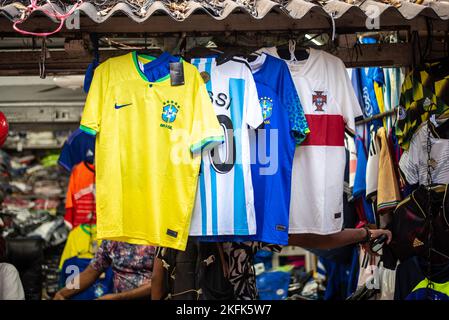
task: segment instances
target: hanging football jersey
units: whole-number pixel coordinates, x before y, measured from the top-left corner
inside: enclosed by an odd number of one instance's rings
[[[88,225],[82,224],[71,230],[69,234],[62,254],[60,260],[59,268],[60,270],[67,259],[75,257],[88,259],[92,259],[97,249],[102,241],[97,239],[97,229],[95,225]]]
[[[377,131],[375,126],[371,124],[370,133],[370,141],[368,157],[366,169],[366,198],[372,201],[376,199],[378,188],[379,161],[380,153],[380,143],[377,137]]]
[[[414,134],[421,124],[429,119],[431,113],[438,115],[449,115],[449,71],[445,62],[424,65],[414,69],[407,74],[402,85],[399,104],[398,119],[396,127],[396,133],[400,146],[405,150],[409,149],[410,142]]]
[[[250,68],[244,60],[234,59],[218,66],[214,58],[207,59],[195,59],[191,62],[197,67],[203,77],[218,119],[225,134],[225,142],[202,155],[201,169],[196,200],[191,223],[190,235],[201,236],[236,235],[250,235],[256,233],[256,223],[253,194],[253,185],[251,176],[249,128],[258,128],[263,122],[262,112],[259,103],[256,86]]]
[[[203,80],[194,66],[178,58],[174,63],[172,58],[161,61],[151,57],[138,55],[134,52],[125,55],[109,59],[96,68],[81,122],[81,129],[97,136],[95,161],[96,167],[97,224],[99,238],[145,245],[157,245],[184,250],[187,242],[200,165],[200,157],[195,157],[202,149],[223,141],[223,132],[215,114]],[[148,81],[144,66],[148,63],[153,63],[163,70],[159,73],[168,75],[156,81]],[[173,74],[184,75],[183,79],[169,75],[172,66]],[[154,67],[150,73],[156,74]]]
[[[406,182],[411,185],[420,184],[427,185],[428,172],[427,172],[429,157],[427,150],[428,139],[430,138],[431,147],[430,154],[430,160],[432,168],[431,173],[432,182],[440,184],[449,184],[449,169],[448,165],[449,157],[449,121],[447,120],[438,126],[430,121],[425,122],[424,125],[417,130],[410,143],[409,149],[405,151],[400,159],[399,164],[401,174]],[[428,137],[428,129],[430,129],[430,137]]]
[[[293,166],[292,189],[290,209],[290,233],[307,233],[328,234],[337,232],[341,230],[343,221],[343,199],[344,175],[346,159],[344,143],[345,127],[355,132],[355,118],[360,117],[362,113],[343,62],[339,59],[325,52],[311,48],[309,57],[306,61],[288,62],[303,107],[310,130],[308,137],[296,150]]]
[[[85,290],[71,297],[70,300],[94,300],[100,297],[114,292],[113,276],[113,272],[110,266],[97,280]],[[82,272],[89,266],[91,259],[73,257],[66,260],[65,261],[61,269],[59,280],[60,287],[64,287],[73,280],[74,275],[76,275],[76,272]]]
[[[95,166],[86,162],[83,162],[75,166],[70,177],[68,191],[67,189],[65,209],[66,207],[66,213],[64,218],[67,224],[72,228],[82,224],[96,224],[95,181]]]
[[[264,119],[264,127],[256,130],[251,135],[252,155],[251,164],[255,201],[257,228],[257,235],[250,239],[275,244],[288,245],[288,231],[292,169],[295,147],[303,141],[309,131],[302,107],[287,65],[284,61],[263,53],[258,59],[250,63],[259,96],[260,105]]]
[[[69,136],[64,144],[60,155],[58,160],[58,164],[68,171],[71,172],[74,166],[83,161],[94,162],[95,144],[95,136],[93,136],[84,132],[78,128]]]

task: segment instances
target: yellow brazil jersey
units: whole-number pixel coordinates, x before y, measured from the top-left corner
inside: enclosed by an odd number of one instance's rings
[[[134,244],[155,245],[183,250],[186,246],[200,166],[200,151],[222,142],[224,137],[203,80],[194,66],[181,60],[184,71],[185,80],[183,85],[172,86],[169,75],[155,82],[150,82],[142,71],[143,65],[154,58],[141,56],[134,52],[122,56],[109,59],[96,68],[81,121],[81,129],[96,136],[96,153],[95,157],[96,175],[97,238],[128,242]],[[168,68],[168,63],[160,63]]]
[[[69,232],[68,238],[61,256],[59,267],[61,270],[63,265],[66,260],[74,257],[92,259],[97,249],[101,243],[101,240],[98,240],[96,234],[96,229],[95,225],[80,224]]]

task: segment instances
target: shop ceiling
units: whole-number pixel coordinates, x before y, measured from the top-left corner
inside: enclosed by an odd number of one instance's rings
[[[46,67],[48,74],[81,74],[92,60],[92,49],[89,36],[94,33],[100,37],[100,60],[138,48],[160,48],[172,51],[179,50],[180,39],[187,39],[187,49],[197,46],[204,46],[211,40],[217,44],[239,47],[245,45],[255,47],[265,45],[276,45],[289,39],[325,33],[329,39],[334,32],[336,41],[329,46],[330,41],[324,40],[323,48],[339,56],[348,67],[376,65],[387,66],[402,66],[411,65],[417,50],[413,48],[412,35],[416,32],[424,41],[430,30],[434,38],[433,48],[436,56],[446,54],[445,49],[449,27],[449,1],[431,1],[371,0],[359,1],[349,0],[313,1],[293,0],[289,1],[253,0],[208,0],[184,1],[128,0],[114,1],[85,1],[78,7],[79,25],[75,22],[76,30],[65,24],[60,32],[48,38],[47,45],[49,52]],[[68,10],[72,1],[38,1],[43,6],[29,15],[26,10],[29,1],[16,2],[8,0],[0,0],[0,75],[36,75],[38,71],[37,62],[41,54],[41,38],[22,36],[12,28],[13,22],[26,16],[26,20],[20,27],[26,31],[45,32],[56,29],[58,23],[44,12],[55,10],[62,13]],[[397,34],[401,43],[383,43],[379,45],[364,45],[355,47],[356,41],[355,33],[368,31]],[[368,26],[378,22],[379,29],[367,29],[367,20]],[[375,16],[377,20],[369,20]]]

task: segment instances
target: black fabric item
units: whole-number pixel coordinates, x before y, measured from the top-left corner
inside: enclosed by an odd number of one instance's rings
[[[217,243],[207,242],[200,242],[193,238],[189,238],[185,252],[172,249],[163,249],[158,251],[158,258],[162,259],[165,267],[165,284],[169,294],[169,299],[176,300],[229,300],[234,298],[234,292],[233,288],[228,280],[224,275],[223,264]]]
[[[43,241],[39,238],[18,238],[14,239],[6,239],[6,251],[7,261],[16,267],[19,273],[25,293],[25,300],[41,300],[43,276],[42,269],[42,265],[44,261],[43,246]]]
[[[421,281],[425,279],[425,274],[427,271],[427,264],[425,258],[413,257],[398,265],[396,272],[395,287],[394,300],[404,300]],[[449,281],[449,263],[443,263],[445,264],[432,265],[431,277],[432,281],[439,283],[445,283]]]
[[[0,262],[2,262],[6,261],[6,243],[3,237],[0,234]],[[1,233],[1,228],[0,231]]]
[[[427,215],[427,192],[425,186],[421,186],[412,193],[410,197],[405,200],[396,208],[391,225],[389,227],[393,235],[392,241],[389,245],[397,259],[403,261],[413,256],[427,257],[428,253],[428,244],[427,242],[430,222],[430,218]],[[444,191],[431,190],[431,208],[433,216],[433,248],[441,252],[446,255],[449,255],[449,248],[447,244],[449,243],[449,204],[448,187],[444,186]],[[447,259],[435,254],[432,262],[437,263],[443,263]]]
[[[372,299],[375,295],[379,293],[379,290],[377,289],[369,289],[364,285],[356,290],[353,294],[346,299],[346,300],[350,300],[361,301],[368,300]]]

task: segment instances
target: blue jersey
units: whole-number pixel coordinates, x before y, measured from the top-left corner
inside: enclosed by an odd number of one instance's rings
[[[288,245],[288,233],[292,169],[295,147],[303,141],[309,131],[304,113],[295,87],[287,65],[284,61],[268,55],[263,55],[251,64],[254,78],[258,92],[260,105],[264,119],[264,124],[263,128],[255,130],[250,143],[256,147],[252,148],[251,161],[252,165],[251,170],[254,188],[257,231],[257,235],[249,239],[275,244]]]
[[[361,104],[363,113],[365,118],[371,117],[375,115],[380,113],[380,109],[375,92],[374,85],[376,83],[383,87],[385,82],[384,78],[384,74],[382,69],[378,67],[371,67],[367,68],[360,68],[354,69],[355,75],[353,73],[353,81],[358,82],[359,87],[356,91],[358,91],[359,101],[361,100]],[[378,119],[371,122],[377,127],[382,126],[382,120]],[[364,38],[362,42],[365,43],[375,43],[376,40],[368,38]]]
[[[364,144],[360,137],[356,137],[355,141],[356,145],[357,157],[357,161],[356,172],[354,182],[353,193],[353,197],[357,198],[361,197],[364,211],[368,222],[371,223],[375,223],[375,217],[372,206],[367,202],[366,197],[366,180],[367,160],[367,156]]]
[[[113,272],[110,266],[105,272],[105,276],[98,279],[88,288],[72,297],[71,296],[71,300],[94,300],[100,297],[114,292],[113,287]],[[60,276],[60,287],[66,287],[66,282],[68,279],[70,283],[69,277],[75,276],[77,272],[82,273],[89,265],[91,260],[83,258],[74,257],[66,260],[63,265]]]
[[[76,129],[69,137],[66,142],[65,142],[58,160],[58,164],[70,172],[74,166],[81,162],[86,161],[93,163],[94,159],[95,147],[95,136],[90,135],[79,129]]]

